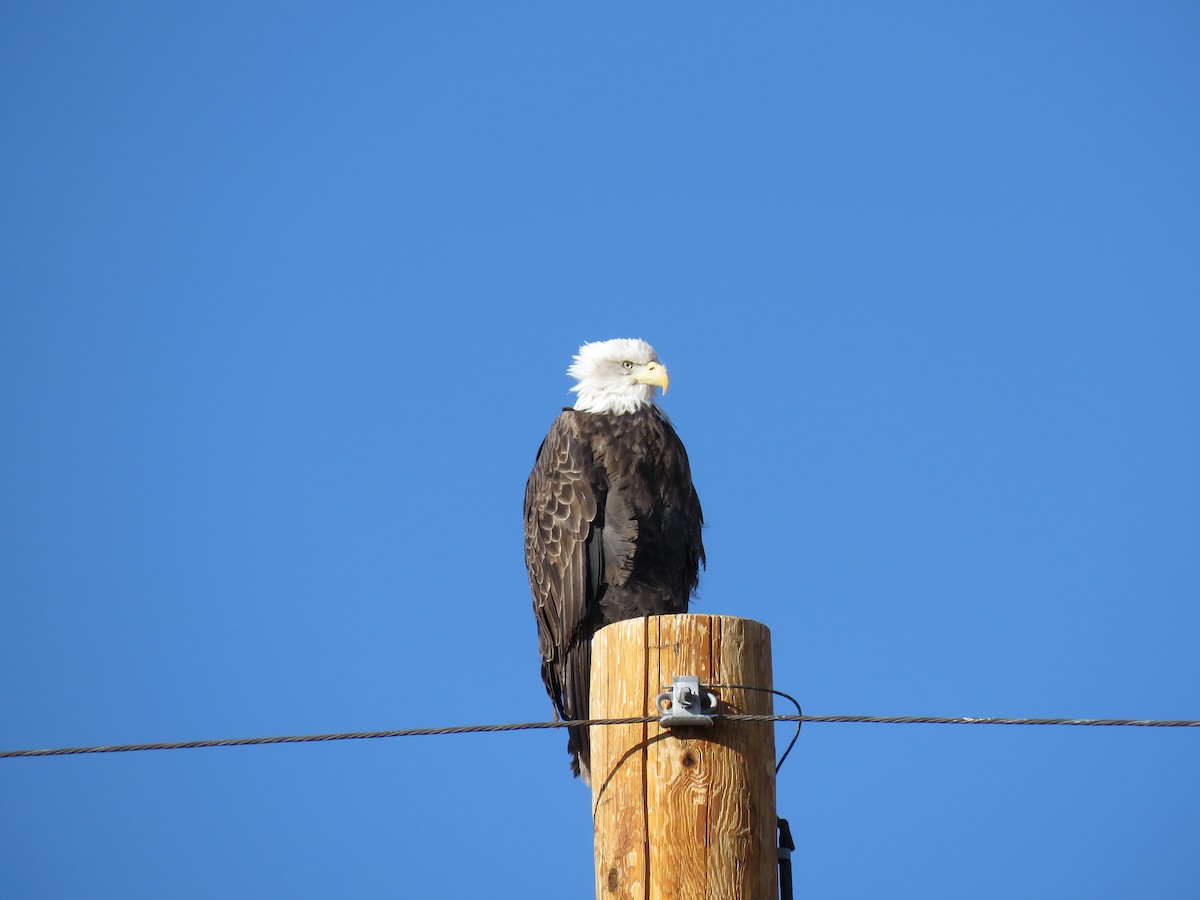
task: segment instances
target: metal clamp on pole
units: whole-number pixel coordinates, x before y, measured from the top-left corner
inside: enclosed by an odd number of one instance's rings
[[[670,691],[659,694],[656,699],[656,703],[662,715],[659,724],[665,727],[684,726],[702,726],[711,727],[717,714],[718,698],[714,692],[702,689],[697,676],[676,676],[673,681]]]

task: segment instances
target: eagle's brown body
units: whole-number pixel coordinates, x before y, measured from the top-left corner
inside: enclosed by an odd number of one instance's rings
[[[665,415],[651,402],[629,413],[591,412],[566,408],[555,421],[538,453],[524,493],[525,553],[539,636],[543,681],[561,719],[588,718],[591,637],[602,626],[629,618],[686,611],[704,559],[701,506],[693,485],[686,451]],[[568,746],[574,772],[588,777],[589,750],[586,729],[571,729]]]

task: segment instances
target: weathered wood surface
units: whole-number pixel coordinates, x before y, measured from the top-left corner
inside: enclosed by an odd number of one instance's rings
[[[777,897],[777,874],[773,728],[770,723],[718,722],[712,728],[664,729],[657,724],[592,727],[591,754],[597,897],[603,900],[701,900],[760,900]],[[679,675],[697,675],[703,684],[734,684],[771,688],[770,631],[761,623],[729,616],[673,615],[630,620],[603,628],[593,640],[590,716],[598,719],[659,714],[654,700]],[[770,693],[717,687],[724,712],[771,714]]]

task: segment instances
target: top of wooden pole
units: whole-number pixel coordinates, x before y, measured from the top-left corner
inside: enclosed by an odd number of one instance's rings
[[[763,898],[777,896],[776,822],[774,795],[774,743],[771,723],[717,722],[711,727],[665,729],[654,723],[623,726],[595,726],[591,730],[597,897],[605,898]],[[681,614],[628,620],[605,627],[593,638],[590,714],[597,719],[661,714],[654,700],[677,676],[694,675],[705,685],[741,685],[771,689],[770,631],[761,623],[737,617]],[[723,712],[771,714],[771,695],[763,690],[717,687]]]

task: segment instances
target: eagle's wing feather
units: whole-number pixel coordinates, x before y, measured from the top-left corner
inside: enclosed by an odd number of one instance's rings
[[[586,714],[589,652],[579,652],[582,638],[591,638],[588,621],[603,574],[603,548],[596,531],[602,531],[600,486],[591,451],[572,425],[573,414],[565,411],[555,422],[542,445],[526,487],[524,508],[526,558],[537,623],[543,680],[560,717],[566,719]]]

